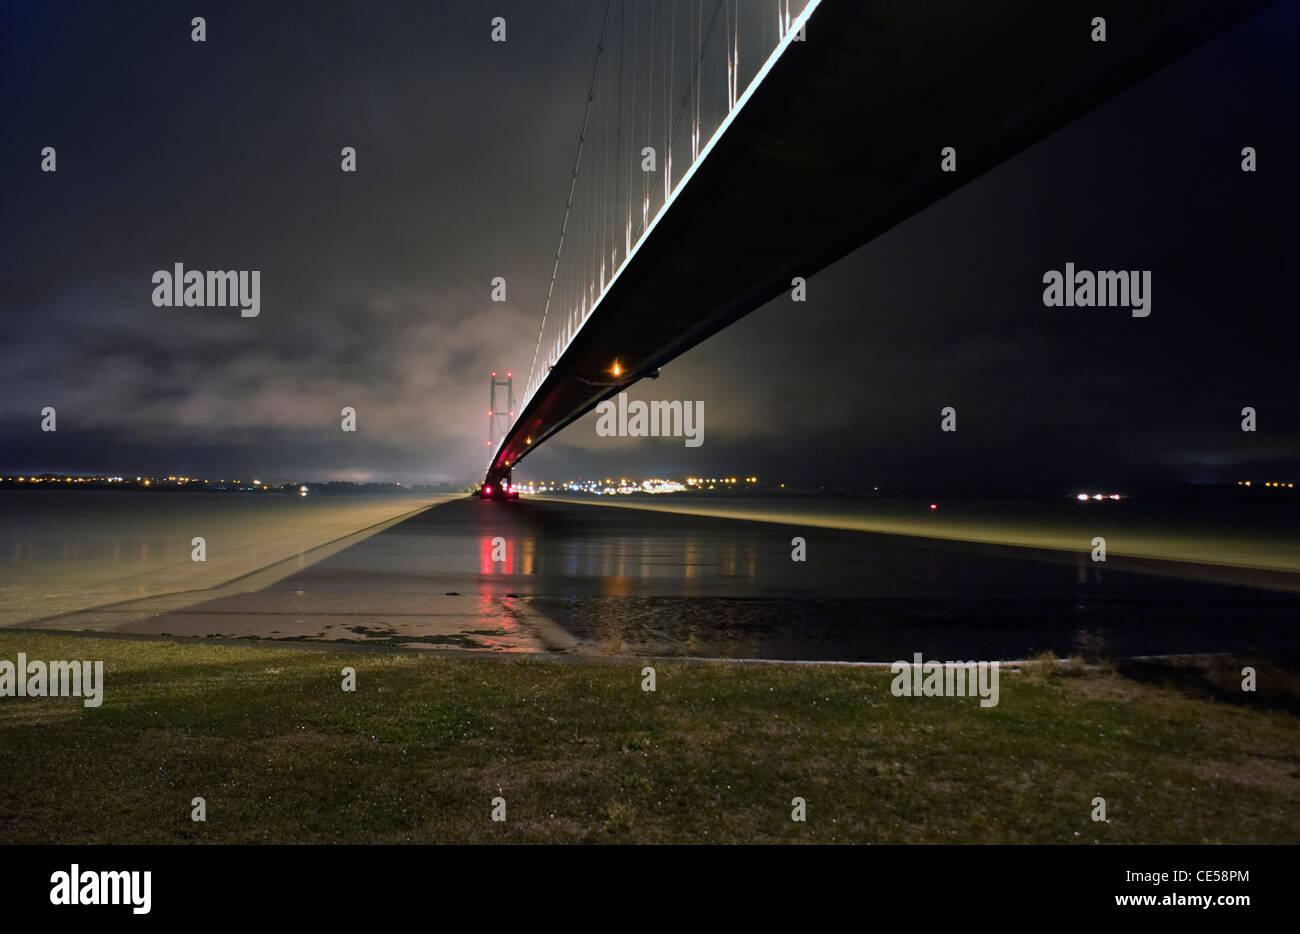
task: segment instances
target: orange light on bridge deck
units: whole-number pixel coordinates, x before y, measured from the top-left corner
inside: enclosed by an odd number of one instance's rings
[[[619,361],[615,360],[611,368],[611,373],[616,377],[620,376],[622,371]]]

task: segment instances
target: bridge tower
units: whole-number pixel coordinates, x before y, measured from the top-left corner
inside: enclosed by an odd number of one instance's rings
[[[494,450],[500,438],[510,429],[515,413],[515,399],[513,393],[513,372],[507,372],[505,379],[498,379],[498,373],[493,371],[491,375],[489,407],[488,411],[489,427],[489,438],[487,443],[490,450]],[[497,390],[504,387],[506,405],[504,409],[497,404]]]

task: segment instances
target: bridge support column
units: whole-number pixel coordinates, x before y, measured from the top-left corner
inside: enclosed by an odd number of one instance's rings
[[[511,469],[507,467],[490,467],[486,475],[483,486],[482,495],[489,498],[506,498],[511,482]]]

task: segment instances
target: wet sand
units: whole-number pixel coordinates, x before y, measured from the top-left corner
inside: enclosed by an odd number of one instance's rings
[[[173,595],[176,606],[201,598],[187,596],[281,564],[284,574],[304,565],[302,556],[331,542],[355,541],[361,532],[373,534],[392,521],[415,513],[449,497],[400,497],[296,496],[273,494],[166,493],[80,491],[0,491],[0,626],[24,625],[72,612],[144,598]],[[192,561],[192,541],[196,535],[205,539],[206,561]]]

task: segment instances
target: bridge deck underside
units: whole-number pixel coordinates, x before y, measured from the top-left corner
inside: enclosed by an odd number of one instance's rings
[[[812,274],[1263,7],[1267,1],[1169,0],[1118,5],[1106,11],[1106,42],[1094,42],[1090,35],[1097,4],[1078,0],[924,3],[901,0],[823,0],[809,23],[806,40],[789,46],[625,268],[518,418],[493,458],[488,478],[504,476],[533,448],[608,397],[789,288],[792,277]],[[959,172],[940,172],[940,151],[956,146]],[[621,380],[610,374],[615,359],[622,368]]]

